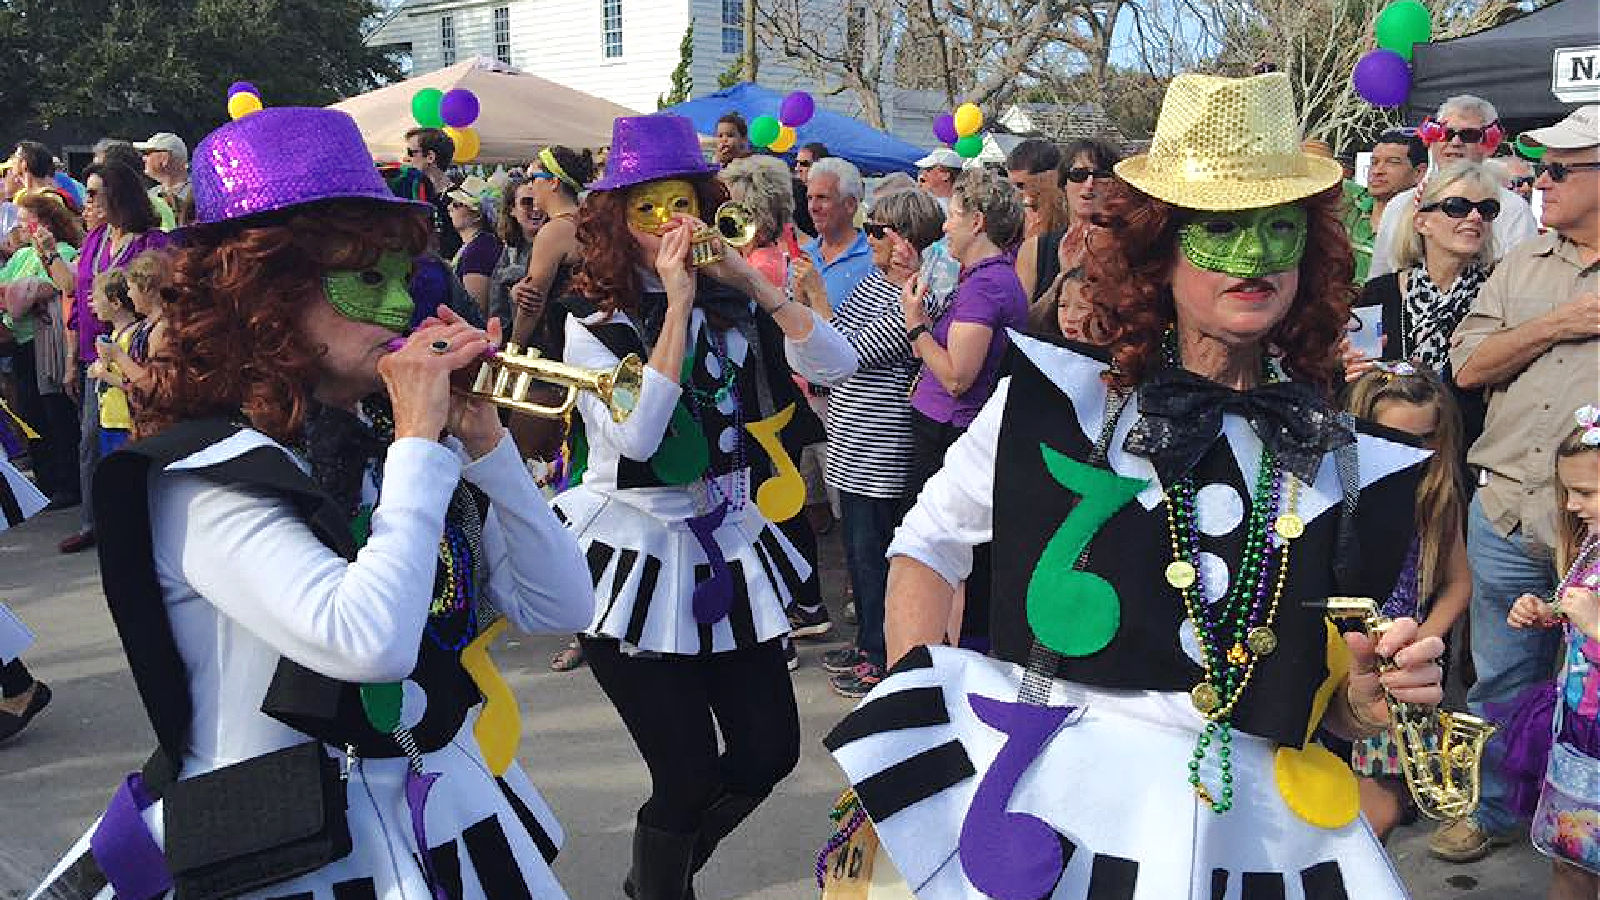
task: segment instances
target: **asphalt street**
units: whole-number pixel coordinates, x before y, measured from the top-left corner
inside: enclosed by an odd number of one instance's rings
[[[48,513],[0,536],[0,596],[38,633],[39,641],[24,659],[55,690],[55,700],[28,731],[0,747],[0,899],[22,896],[103,807],[121,776],[140,765],[154,743],[102,599],[95,554],[59,555],[54,544],[76,526],[76,511]],[[647,790],[647,776],[629,738],[586,668],[570,674],[551,673],[546,663],[564,642],[555,636],[513,638],[495,652],[498,663],[518,696],[525,721],[519,759],[563,821],[568,839],[555,868],[573,900],[619,899],[634,811]],[[801,643],[802,667],[794,676],[802,722],[802,754],[798,769],[721,849],[696,884],[703,900],[795,900],[820,896],[811,877],[816,849],[832,831],[827,813],[844,784],[819,740],[851,705],[831,692],[818,661],[821,651],[839,645],[831,640]],[[1549,881],[1549,863],[1524,843],[1471,865],[1447,865],[1427,857],[1427,822],[1404,829],[1390,845],[1399,869],[1417,899],[1436,900],[1543,898]],[[836,534],[823,538],[825,595],[836,599],[842,591],[842,554]],[[848,635],[834,602],[836,625],[829,639]]]

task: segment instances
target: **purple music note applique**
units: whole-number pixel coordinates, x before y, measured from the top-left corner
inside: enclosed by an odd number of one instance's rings
[[[733,600],[732,574],[714,534],[723,522],[729,509],[728,501],[724,500],[706,514],[686,519],[687,525],[700,545],[710,569],[710,577],[695,586],[692,603],[695,620],[702,625],[710,625],[723,619],[729,614]]]
[[[979,784],[963,824],[959,840],[960,863],[970,883],[995,900],[1041,900],[1053,892],[1066,866],[1061,837],[1048,823],[1031,814],[1005,810],[1019,780],[1076,708],[1071,706],[1047,706],[1008,702],[976,694],[967,694],[971,708],[984,723],[1006,735],[1005,744]]]

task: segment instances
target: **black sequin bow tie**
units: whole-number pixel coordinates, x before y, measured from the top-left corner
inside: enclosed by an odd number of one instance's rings
[[[1140,417],[1125,441],[1124,450],[1149,458],[1164,484],[1169,486],[1189,473],[1221,434],[1224,414],[1233,413],[1244,417],[1281,466],[1308,484],[1315,480],[1323,455],[1355,440],[1354,434],[1310,387],[1290,382],[1274,383],[1239,392],[1177,367],[1157,373],[1137,388]]]

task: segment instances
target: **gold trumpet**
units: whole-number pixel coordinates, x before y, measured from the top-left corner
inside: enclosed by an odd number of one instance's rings
[[[1398,701],[1386,693],[1391,720],[1391,732],[1408,788],[1419,810],[1431,819],[1446,821],[1469,816],[1478,806],[1481,787],[1481,768],[1485,745],[1497,728],[1476,716]],[[1330,618],[1357,620],[1375,642],[1393,625],[1393,620],[1381,614],[1375,601],[1369,598],[1333,597],[1326,602]]]
[[[729,200],[718,207],[710,225],[697,231],[691,241],[691,264],[698,268],[724,260],[721,243],[737,248],[743,248],[755,240],[757,228],[752,214],[744,205]]]
[[[543,357],[536,348],[523,349],[514,344],[510,344],[482,363],[466,392],[486,398],[497,406],[519,413],[545,418],[562,418],[568,415],[575,404],[580,391],[591,391],[606,403],[614,422],[621,423],[630,415],[637,403],[643,380],[643,363],[637,354],[629,354],[611,369],[586,369]],[[539,384],[552,384],[565,388],[561,402],[552,405],[540,404],[529,399],[530,392]]]

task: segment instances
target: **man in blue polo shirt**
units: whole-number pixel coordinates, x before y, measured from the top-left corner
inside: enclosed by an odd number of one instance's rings
[[[829,157],[814,162],[807,183],[807,207],[817,230],[817,238],[805,245],[804,250],[822,278],[831,306],[836,310],[873,269],[871,250],[864,234],[855,224],[857,211],[864,194],[863,180],[857,168],[847,160],[837,157]]]

